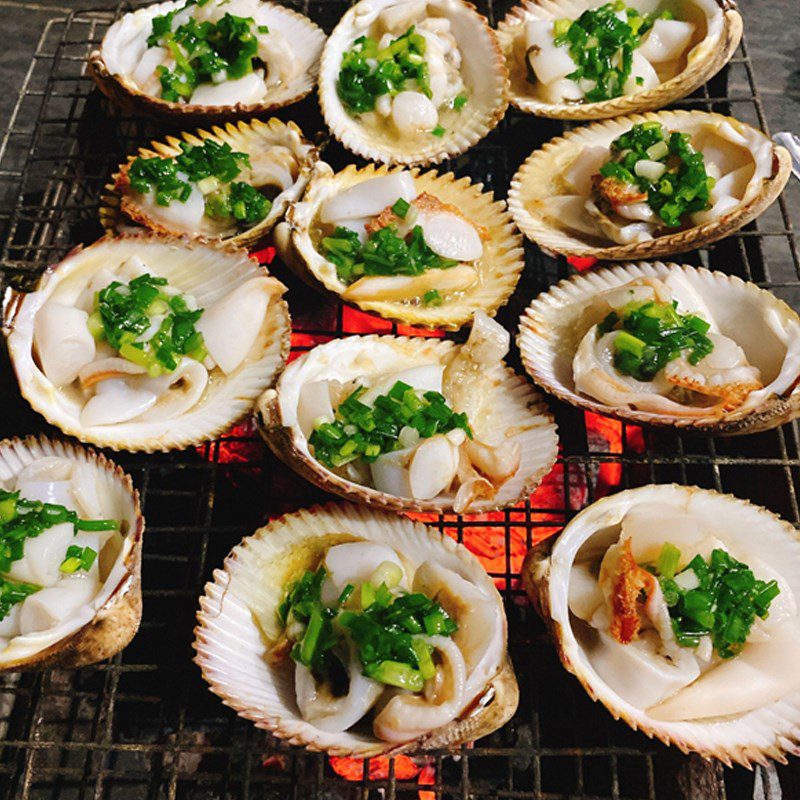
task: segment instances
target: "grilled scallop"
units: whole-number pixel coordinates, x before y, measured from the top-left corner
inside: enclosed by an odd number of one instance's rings
[[[509,506],[528,496],[554,463],[557,452],[556,428],[541,398],[502,362],[509,345],[509,333],[485,315],[477,314],[467,343],[459,346],[449,341],[393,336],[353,337],[320,345],[291,363],[275,386],[259,401],[259,421],[271,449],[304,477],[327,490],[349,499],[396,510],[480,512]]]
[[[523,584],[550,627],[562,661],[595,700],[602,702],[616,719],[681,750],[748,766],[798,753],[800,625],[797,602],[800,585],[800,545],[794,528],[768,511],[728,495],[693,487],[653,485],[622,492],[594,503],[575,517],[554,543],[549,542],[529,552],[523,566]]]
[[[697,268],[656,262],[623,265],[568,279],[534,300],[521,319],[518,343],[525,368],[540,386],[572,405],[630,421],[721,434],[742,434],[767,430],[796,418],[800,407],[797,386],[800,375],[800,317],[789,307],[770,293],[732,276]]]
[[[142,148],[121,167],[107,187],[100,213],[101,222],[108,233],[116,233],[134,226],[142,226],[158,233],[220,239],[245,247],[254,246],[266,236],[283,216],[290,204],[302,194],[319,153],[295,125],[274,118],[265,123],[258,120],[242,122],[167,138],[165,142],[153,142],[150,148]]]
[[[721,239],[753,220],[778,197],[790,175],[790,156],[784,148],[774,145],[765,134],[732,118],[699,111],[666,111],[591,124],[548,142],[526,160],[515,175],[509,193],[509,208],[522,232],[546,251],[614,260],[657,257],[687,251]]]
[[[302,510],[272,522],[234,548],[201,597],[195,643],[196,661],[213,692],[240,715],[287,742],[334,755],[366,757],[409,750],[448,748],[485,736],[502,726],[515,712],[519,692],[506,649],[506,620],[500,596],[478,560],[459,543],[406,518],[344,504]],[[371,631],[378,629],[383,652],[394,657],[380,661],[369,655],[370,633],[364,638],[365,612],[369,612]],[[383,628],[387,612],[400,616],[413,635],[399,637]]]
[[[457,0],[363,0],[346,12],[325,45],[320,66],[319,96],[323,114],[332,134],[353,152],[368,159],[393,164],[431,164],[462,153],[489,133],[503,117],[506,109],[507,70],[494,32],[470,4]]]
[[[630,0],[621,7],[598,0],[524,0],[498,25],[498,36],[510,73],[510,100],[518,109],[541,116],[574,120],[600,119],[660,108],[692,93],[721,69],[734,54],[742,35],[742,18],[728,0],[688,0],[684,2],[649,0]],[[597,28],[607,29],[610,23],[612,33],[606,46],[609,53],[630,52],[630,69],[624,70],[616,67],[600,70],[588,63],[595,52],[588,42]]]
[[[141,552],[144,523],[130,477],[103,456],[80,447],[43,438],[33,437],[0,441],[0,521],[4,544],[0,568],[0,672],[50,667],[69,668],[95,663],[114,655],[127,645],[138,629],[141,615]]]
[[[84,441],[119,450],[164,451],[187,447],[216,437],[251,410],[255,400],[281,370],[288,355],[290,327],[287,305],[281,298],[285,288],[238,249],[185,240],[141,235],[102,239],[88,248],[75,250],[43,275],[35,292],[23,293],[8,289],[5,300],[4,331],[21,392],[35,410],[66,433]]]
[[[503,203],[465,178],[456,180],[454,175],[369,165],[361,169],[351,166],[336,174],[322,161],[316,167],[303,198],[290,209],[286,222],[276,227],[275,238],[284,260],[304,279],[363,309],[408,324],[457,330],[469,321],[478,309],[491,315],[510,298],[524,265],[522,242]]]
[[[195,121],[246,118],[269,112],[303,99],[315,85],[325,34],[305,16],[283,6],[260,0],[213,0],[201,3],[194,0],[174,0],[147,6],[124,15],[107,30],[100,47],[89,56],[90,73],[102,92],[114,103],[133,113]]]

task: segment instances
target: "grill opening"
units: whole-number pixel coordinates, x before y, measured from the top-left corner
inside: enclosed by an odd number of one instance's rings
[[[234,544],[274,515],[330,499],[278,464],[247,423],[201,448],[163,455],[110,454],[132,476],[141,494],[147,525],[143,569],[144,617],[133,643],[110,661],[82,669],[7,676],[0,679],[0,794],[3,798],[130,800],[233,798],[348,800],[478,800],[483,798],[605,800],[721,800],[794,798],[800,796],[800,772],[796,765],[730,770],[651,741],[611,718],[560,666],[554,649],[518,584],[521,558],[532,542],[556,531],[580,509],[606,493],[651,482],[679,482],[726,491],[766,506],[797,525],[800,440],[796,423],[756,436],[715,440],[629,426],[552,402],[561,440],[561,458],[551,474],[525,505],[473,519],[429,514],[425,520],[463,542],[480,556],[504,595],[509,624],[509,644],[521,687],[519,711],[503,729],[454,755],[440,753],[354,763],[286,747],[238,717],[210,693],[191,660],[194,617],[201,588]],[[3,284],[29,285],[41,270],[78,244],[92,243],[102,232],[96,215],[100,191],[116,166],[136,148],[175,130],[122,115],[101,97],[85,73],[85,58],[128,4],[107,5],[96,9],[53,14],[42,32],[0,146],[0,215],[6,232],[1,255]],[[719,269],[757,283],[797,306],[800,283],[800,259],[787,197],[798,195],[794,186],[755,223],[706,250],[691,252],[672,260]],[[439,167],[483,183],[504,198],[513,173],[532,150],[565,128],[561,122],[534,118],[510,109],[500,127],[466,154]],[[288,284],[296,353],[337,336],[408,330],[317,296],[276,265],[273,271]],[[729,113],[766,130],[767,124],[745,39],[728,67],[678,106]],[[526,270],[513,297],[497,318],[513,331],[529,299],[571,272],[563,259],[552,260],[526,241]],[[57,436],[21,399],[3,348],[0,434],[6,436],[45,431]],[[297,122],[309,137],[325,130],[314,95],[276,115]],[[330,32],[349,4],[338,0],[290,3]],[[338,169],[356,159],[331,139],[322,157]],[[496,23],[513,3],[482,0],[477,8]],[[510,362],[521,371],[516,351]]]

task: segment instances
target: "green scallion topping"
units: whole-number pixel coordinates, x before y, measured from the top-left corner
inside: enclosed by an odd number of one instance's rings
[[[648,301],[643,303],[630,303],[622,309],[610,312],[598,326],[597,336],[600,337],[611,331],[619,331],[613,342],[615,368],[622,373],[643,381],[649,381],[671,361],[686,353],[690,364],[695,365],[712,352],[714,347],[713,343],[707,335],[710,324],[694,314],[682,315],[677,310],[677,300],[670,303]]]
[[[392,210],[395,215],[404,220],[410,208],[410,203],[403,198],[399,198],[391,207]]]
[[[97,558],[97,552],[91,547],[81,547],[76,545],[72,545],[67,548],[65,557],[59,568],[62,573],[71,574],[79,570],[89,571]]]
[[[457,111],[461,111],[468,101],[467,95],[462,93],[456,96],[453,101],[453,108]]]
[[[423,296],[422,301],[423,306],[438,306],[442,305],[443,299],[437,289],[428,290]]]
[[[15,605],[22,602],[29,596],[39,591],[42,587],[38,585],[30,583],[12,581],[6,578],[0,577],[0,620],[4,619]]]
[[[444,136],[447,130],[442,126],[438,125],[431,131],[432,135],[440,138]]]

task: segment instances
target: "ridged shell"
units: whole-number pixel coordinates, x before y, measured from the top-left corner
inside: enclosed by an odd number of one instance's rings
[[[580,127],[552,140],[533,152],[520,168],[512,180],[508,198],[509,207],[520,230],[545,251],[567,255],[593,256],[599,259],[614,260],[663,257],[701,247],[718,240],[738,230],[758,216],[778,198],[790,175],[790,156],[784,148],[774,145],[765,134],[730,117],[701,111],[686,111],[678,110],[617,118]],[[728,123],[752,139],[756,168],[741,203],[717,219],[643,242],[620,245],[604,238],[600,233],[595,237],[559,228],[538,209],[539,203],[549,197],[565,194],[564,172],[584,146],[609,146],[613,140],[636,124],[649,121],[658,121],[668,129],[691,133],[705,123]]]
[[[691,21],[703,22],[703,28],[696,31],[692,46],[679,73],[651,89],[635,94],[592,103],[552,104],[539,100],[527,78],[525,62],[524,23],[529,20],[577,19],[586,9],[599,7],[602,3],[597,0],[525,0],[512,9],[498,26],[497,35],[506,58],[510,79],[510,102],[522,111],[545,117],[573,120],[596,120],[661,108],[690,94],[716,74],[730,60],[742,37],[743,22],[732,0],[690,0],[681,8],[692,9]]]
[[[561,282],[534,300],[521,318],[518,345],[524,366],[535,382],[548,392],[571,405],[636,423],[675,427],[683,430],[725,435],[755,433],[776,427],[800,416],[800,317],[787,305],[769,292],[735,277],[694,267],[657,262],[619,265],[576,276]],[[572,362],[578,345],[588,329],[601,320],[588,318],[585,311],[596,294],[627,284],[638,277],[664,279],[673,272],[679,272],[706,303],[723,333],[743,347],[750,363],[762,369],[762,380],[767,388],[751,395],[740,409],[722,416],[682,417],[646,412],[627,407],[611,407],[575,391]],[[779,321],[794,349],[789,351],[766,325],[767,315]]]
[[[364,34],[379,13],[390,6],[400,5],[408,0],[362,0],[346,12],[325,44],[320,64],[319,91],[320,103],[325,120],[333,135],[349,150],[365,158],[390,164],[433,164],[464,152],[488,134],[504,116],[508,103],[507,96],[508,76],[504,58],[495,34],[484,17],[476,12],[473,6],[461,0],[428,0],[428,14],[448,18],[464,59],[460,71],[469,90],[469,101],[459,114],[458,123],[441,137],[430,136],[430,142],[420,144],[415,140],[405,144],[398,133],[382,135],[368,129],[348,113],[338,96],[336,88],[343,53],[350,49],[355,39]]]
[[[8,481],[34,460],[43,457],[60,457],[92,466],[104,495],[113,497],[121,519],[125,524],[125,543],[100,592],[92,603],[94,614],[90,619],[68,621],[52,631],[17,638],[12,645],[0,654],[0,673],[49,668],[74,668],[98,662],[115,655],[131,641],[139,627],[142,609],[141,592],[141,558],[144,523],[139,504],[139,497],[129,476],[102,454],[70,443],[30,436],[24,439],[17,438],[0,441],[0,481]]]
[[[716,758],[728,765],[736,763],[749,767],[754,763],[766,764],[769,758],[785,763],[787,754],[800,754],[800,692],[793,693],[769,705],[747,713],[704,721],[667,722],[656,720],[640,709],[624,701],[597,675],[573,631],[567,598],[571,565],[579,548],[594,532],[614,527],[631,507],[656,503],[673,505],[714,521],[714,529],[723,541],[737,541],[752,551],[754,530],[758,532],[757,553],[786,580],[796,594],[800,589],[800,545],[795,528],[767,510],[735,497],[695,487],[673,485],[645,486],[601,499],[580,512],[565,528],[556,541],[548,540],[528,552],[522,568],[523,583],[531,599],[549,627],[564,667],[577,677],[591,698],[602,703],[614,716],[650,737],[677,747],[685,753],[694,752],[706,758]],[[727,534],[720,532],[724,521]]]
[[[150,148],[140,148],[137,154],[130,157],[111,178],[101,199],[100,220],[106,232],[110,234],[118,233],[138,224],[155,232],[181,236],[181,231],[169,230],[151,218],[143,208],[132,199],[127,191],[118,189],[118,181],[137,157],[175,157],[182,152],[180,145],[186,143],[199,146],[209,139],[229,145],[235,151],[247,153],[254,168],[261,159],[268,158],[271,149],[275,147],[287,148],[291,151],[298,174],[294,183],[275,197],[268,216],[253,227],[226,239],[228,243],[248,248],[257,245],[283,217],[291,203],[299,198],[305,189],[312,170],[319,157],[319,151],[304,138],[301,130],[293,122],[285,123],[274,117],[265,122],[254,120],[248,122],[228,123],[223,127],[216,126],[209,131],[199,130],[194,133],[182,133],[179,138],[170,136],[163,142],[152,142]]]
[[[89,73],[101,91],[115,104],[127,112],[146,117],[170,118],[180,124],[202,123],[262,116],[299,101],[311,92],[317,79],[320,57],[325,40],[325,33],[307,17],[289,8],[269,2],[261,2],[267,9],[268,26],[282,32],[289,40],[295,53],[303,53],[303,68],[299,75],[288,82],[271,90],[262,102],[250,104],[238,104],[231,106],[188,104],[167,101],[141,91],[127,75],[111,73],[104,57],[105,48],[119,46],[120,32],[123,19],[136,14],[145,25],[155,16],[164,14],[183,5],[183,0],[170,0],[166,2],[137,9],[116,22],[106,33],[100,47],[89,55],[88,63]]]
[[[488,239],[483,242],[484,254],[476,265],[480,276],[475,285],[448,298],[439,306],[414,305],[398,301],[362,301],[355,303],[359,308],[402,323],[419,326],[457,330],[469,322],[476,310],[481,309],[491,316],[508,301],[515,288],[524,267],[523,243],[503,200],[498,200],[479,183],[473,184],[466,178],[456,179],[452,172],[441,175],[432,170],[423,172],[415,168],[408,171],[413,175],[419,193],[427,192],[459,209],[466,218],[488,230]],[[275,240],[283,260],[305,281],[340,296],[346,287],[337,277],[335,266],[316,250],[311,233],[323,202],[332,196],[362,181],[402,171],[402,167],[368,165],[361,169],[351,164],[335,175],[326,163],[318,162],[303,198],[289,209],[286,222],[276,227]]]
[[[246,538],[228,555],[222,569],[216,569],[201,598],[194,646],[197,653],[195,660],[214,693],[241,716],[291,744],[339,756],[367,757],[410,750],[449,748],[485,736],[501,727],[513,714],[518,704],[518,688],[511,663],[506,655],[505,664],[465,716],[435,730],[424,737],[395,746],[360,732],[326,733],[300,718],[295,701],[292,669],[268,666],[265,659],[271,636],[277,636],[276,613],[286,582],[316,564],[326,547],[355,538],[384,543],[403,554],[415,567],[428,560],[457,568],[460,574],[490,594],[501,607],[501,598],[478,560],[454,540],[407,518],[345,504],[329,504],[283,516]]]
[[[365,336],[336,340],[316,347],[291,363],[273,388],[264,393],[258,404],[258,423],[271,449],[302,476],[329,492],[373,506],[401,511],[425,511],[452,512],[454,496],[451,492],[428,501],[399,497],[349,481],[328,470],[311,455],[308,443],[297,422],[297,401],[300,387],[307,382],[317,380],[337,380],[344,382],[370,374],[389,374],[425,364],[448,363],[459,347],[447,340],[393,336]],[[494,498],[477,500],[469,509],[469,513],[479,513],[510,506],[529,495],[552,467],[557,455],[557,428],[541,396],[502,362],[493,367],[491,395],[485,402],[486,416],[473,424],[478,438],[514,436],[522,445],[522,460],[517,473],[504,484]]]
[[[251,411],[257,398],[282,370],[288,356],[290,344],[290,321],[288,307],[282,299],[271,302],[261,335],[257,359],[251,356],[230,376],[216,378],[212,375],[201,399],[190,412],[164,422],[131,422],[85,429],[79,422],[79,407],[45,377],[32,355],[33,319],[42,303],[77,272],[116,267],[134,254],[183,292],[193,294],[201,307],[214,301],[251,278],[265,275],[266,271],[248,258],[246,251],[220,244],[142,234],[103,238],[87,248],[77,248],[43,274],[35,292],[25,293],[8,288],[4,301],[4,332],[22,395],[50,423],[85,442],[118,450],[156,452],[186,448],[215,438]]]

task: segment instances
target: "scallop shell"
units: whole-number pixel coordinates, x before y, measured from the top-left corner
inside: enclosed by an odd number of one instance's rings
[[[522,111],[545,117],[573,120],[596,120],[661,108],[692,93],[722,69],[734,54],[742,36],[743,24],[733,0],[689,0],[681,6],[688,18],[699,25],[679,72],[653,88],[633,95],[622,96],[601,102],[551,104],[539,100],[527,79],[523,24],[529,20],[577,19],[583,11],[603,5],[599,0],[522,0],[498,26],[497,34],[509,69],[511,103]]]
[[[695,487],[672,485],[644,486],[601,499],[580,512],[565,528],[555,542],[548,540],[530,551],[523,564],[522,579],[529,596],[549,627],[564,667],[577,677],[591,698],[602,703],[614,716],[650,737],[675,746],[685,753],[694,752],[706,758],[717,758],[729,766],[736,763],[749,767],[754,763],[765,764],[770,757],[785,764],[787,753],[800,755],[800,693],[794,692],[769,705],[747,713],[698,721],[668,722],[657,720],[617,695],[596,673],[574,631],[567,600],[571,566],[581,545],[597,531],[612,529],[631,507],[655,503],[672,505],[704,519],[721,539],[753,550],[753,531],[758,531],[758,554],[786,580],[796,594],[800,589],[800,545],[795,528],[767,510],[735,497]],[[725,533],[718,533],[724,522]]]
[[[135,158],[174,157],[181,154],[181,143],[199,146],[207,140],[228,144],[234,151],[247,153],[254,168],[260,161],[268,161],[270,152],[275,147],[287,148],[291,151],[298,174],[293,184],[274,197],[269,214],[260,222],[251,228],[226,239],[228,243],[248,248],[260,242],[283,217],[292,202],[298,199],[305,189],[312,170],[319,157],[319,151],[303,137],[302,131],[293,122],[285,123],[275,117],[265,122],[254,120],[249,122],[227,123],[224,127],[214,127],[211,131],[199,130],[195,133],[182,133],[180,138],[168,137],[165,142],[152,142],[151,148],[140,148],[137,154],[130,157],[111,178],[101,199],[100,220],[106,232],[110,234],[121,232],[137,224],[159,233],[179,235],[185,232],[167,229],[149,216],[144,208],[129,196],[127,183],[119,189],[119,179],[126,175]]]
[[[657,262],[619,265],[576,276],[561,282],[534,300],[521,318],[518,344],[524,366],[535,382],[548,392],[571,405],[628,421],[722,435],[754,433],[776,427],[800,416],[800,317],[787,305],[769,292],[736,277],[695,267]],[[611,407],[577,392],[574,384],[572,363],[578,345],[588,329],[601,320],[588,318],[585,310],[598,293],[622,286],[638,278],[663,279],[678,271],[704,301],[723,334],[731,338],[744,349],[750,363],[760,368],[765,388],[752,393],[740,408],[723,416],[683,417],[647,412],[628,407]],[[776,321],[786,340],[780,341],[769,321]]]
[[[257,421],[272,451],[305,478],[325,490],[368,505],[400,511],[423,511],[452,512],[454,495],[451,491],[429,501],[395,496],[345,479],[329,470],[314,458],[297,421],[297,405],[300,387],[309,381],[338,380],[344,383],[367,374],[392,374],[416,366],[449,362],[460,347],[449,340],[372,335],[336,340],[316,347],[291,363],[273,388],[268,390],[259,401]],[[477,421],[471,421],[478,438],[497,439],[512,436],[522,444],[522,460],[517,473],[504,484],[493,499],[481,498],[470,506],[469,513],[478,513],[510,506],[527,497],[551,469],[557,456],[556,426],[541,396],[502,362],[493,369],[492,394],[484,403],[488,415]]]
[[[155,452],[185,448],[213,439],[250,412],[256,399],[283,369],[290,348],[290,321],[288,307],[283,299],[270,303],[256,354],[251,353],[240,368],[229,376],[215,379],[213,374],[199,402],[189,412],[165,422],[133,422],[86,428],[79,421],[80,403],[52,384],[40,369],[32,354],[33,320],[41,305],[57,291],[68,296],[72,282],[103,267],[111,269],[135,254],[180,290],[194,295],[201,307],[213,302],[249,279],[266,273],[240,249],[207,242],[141,234],[102,238],[87,248],[77,248],[43,274],[35,292],[26,293],[8,289],[4,299],[4,332],[22,395],[51,424],[83,441],[116,450]]]
[[[365,158],[390,164],[432,164],[463,153],[487,135],[504,116],[508,103],[506,98],[508,76],[503,55],[495,34],[484,17],[477,13],[473,6],[461,0],[427,0],[428,15],[449,18],[464,59],[460,72],[469,90],[469,102],[459,114],[458,124],[447,131],[441,138],[433,136],[428,144],[404,143],[398,134],[381,134],[369,130],[347,112],[338,96],[336,88],[343,53],[349,49],[358,37],[365,34],[379,13],[390,6],[399,5],[408,0],[361,0],[344,14],[326,43],[320,63],[319,94],[323,116],[333,135],[350,151]]]
[[[0,481],[8,481],[34,460],[44,457],[58,457],[90,465],[106,497],[112,498],[120,520],[124,523],[124,544],[115,563],[109,571],[102,589],[91,605],[94,613],[91,617],[73,619],[54,629],[37,634],[17,637],[10,646],[0,653],[0,672],[12,672],[48,668],[72,668],[99,662],[116,654],[131,641],[138,629],[141,617],[141,556],[144,521],[139,504],[139,497],[129,476],[103,455],[82,447],[41,437],[7,439],[0,442]]]
[[[592,256],[599,259],[616,260],[660,257],[699,248],[735,232],[754,219],[776,200],[788,180],[791,168],[790,155],[784,148],[774,145],[765,134],[733,118],[707,112],[678,110],[624,117],[580,127],[552,140],[531,154],[513,178],[508,198],[509,207],[520,230],[545,251],[567,255]],[[647,241],[622,245],[612,243],[598,232],[597,237],[561,228],[542,211],[541,204],[546,198],[566,194],[563,174],[583,146],[609,146],[613,140],[636,124],[648,121],[658,121],[668,129],[694,133],[705,123],[717,124],[728,123],[746,138],[755,164],[755,169],[739,204],[715,220]]]
[[[445,564],[489,594],[500,607],[503,602],[477,558],[452,539],[409,519],[347,504],[329,504],[283,516],[246,538],[233,549],[206,587],[200,602],[194,647],[197,653],[195,659],[212,691],[244,718],[289,743],[339,756],[367,757],[410,750],[452,748],[494,732],[509,720],[518,705],[518,689],[512,665],[506,654],[500,659],[498,672],[463,716],[419,739],[395,746],[363,731],[323,732],[298,716],[291,669],[269,666],[265,659],[271,637],[277,636],[275,617],[286,582],[304,570],[315,566],[325,549],[343,541],[360,539],[388,544],[416,566],[428,560]]]
[[[495,200],[493,193],[483,191],[483,184],[471,184],[468,178],[456,179],[452,172],[441,175],[432,170],[423,172],[415,168],[408,171],[413,175],[419,193],[427,192],[459,209],[467,219],[485,228],[488,233],[483,256],[476,264],[481,278],[468,290],[446,297],[440,306],[414,305],[400,301],[359,301],[355,303],[362,310],[374,312],[387,319],[418,326],[456,330],[469,322],[476,310],[483,310],[492,317],[508,300],[515,288],[524,267],[523,243],[502,200]],[[318,162],[303,198],[289,209],[286,223],[279,225],[275,232],[276,243],[285,263],[313,286],[341,295],[347,287],[337,277],[335,266],[317,251],[312,238],[313,227],[323,202],[335,194],[363,181],[402,171],[402,167],[368,165],[362,169],[351,164],[335,175],[326,163]]]
[[[108,29],[98,50],[93,51],[88,57],[88,71],[102,93],[113,103],[125,111],[139,116],[171,118],[184,124],[247,118],[270,113],[301,100],[311,92],[317,79],[320,57],[325,40],[325,33],[307,17],[289,8],[269,2],[262,2],[269,27],[279,30],[289,39],[295,52],[303,54],[303,68],[295,78],[269,91],[266,99],[254,104],[218,105],[186,104],[166,101],[142,91],[128,75],[116,72],[107,64],[108,49],[131,46],[126,42],[124,24],[131,24],[135,27],[149,25],[153,17],[167,13],[183,5],[183,0],[170,0],[144,7],[125,15]]]

